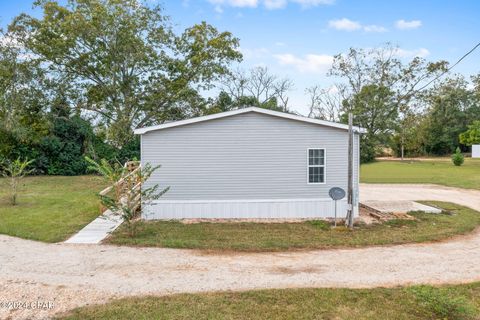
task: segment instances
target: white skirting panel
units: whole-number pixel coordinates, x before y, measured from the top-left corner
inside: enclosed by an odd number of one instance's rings
[[[335,215],[335,203],[330,199],[260,199],[256,200],[175,200],[165,201],[159,200],[143,206],[142,213],[142,218],[147,220],[160,219],[207,218],[227,219],[274,218],[333,218]],[[345,199],[337,202],[337,218],[345,217],[348,205]],[[358,217],[358,206],[354,206],[354,215]]]

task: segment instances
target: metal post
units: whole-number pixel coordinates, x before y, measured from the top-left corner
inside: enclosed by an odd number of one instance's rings
[[[335,200],[335,214],[334,227],[338,226],[337,225],[337,200]]]
[[[353,228],[353,114],[349,112],[348,119],[348,123],[349,127],[348,134],[348,183],[347,194],[348,208],[347,215],[346,224],[349,228]]]

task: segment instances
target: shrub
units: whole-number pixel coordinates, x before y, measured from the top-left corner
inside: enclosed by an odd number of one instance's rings
[[[435,288],[430,286],[420,286],[409,289],[413,293],[420,304],[435,316],[435,318],[444,319],[474,319],[475,315],[475,308],[468,300],[461,296],[456,296],[449,292],[448,289]]]
[[[87,156],[95,160],[106,159],[111,162],[118,161],[122,163],[132,159],[140,159],[140,136],[135,136],[121,148],[111,145],[107,139],[105,133],[100,129],[95,131],[91,124],[86,120],[77,115],[70,116],[68,112],[56,112],[54,116],[52,110],[52,116],[48,117],[48,126],[46,130],[38,131],[33,131],[28,128],[21,127],[10,129],[0,126],[0,156],[11,161],[18,159],[36,159],[30,166],[35,169],[35,174],[61,175],[68,176],[86,174],[88,165],[84,157]]]
[[[16,160],[12,161],[5,159],[1,161],[2,167],[2,172],[5,177],[9,179],[11,191],[11,204],[16,205],[17,203],[18,185],[21,179],[22,179],[27,175],[33,172],[33,169],[29,169],[29,167],[35,160],[27,160],[29,159],[22,160],[18,157]]]
[[[40,146],[44,156],[48,159],[47,169],[47,173],[51,175],[65,175],[69,176],[74,175],[84,174],[87,168],[87,164],[84,159],[85,150],[87,142],[91,139],[93,132],[89,123],[76,115],[70,118],[60,117],[54,119],[51,135],[42,139]]]
[[[455,166],[461,166],[464,162],[464,157],[462,153],[461,152],[460,148],[457,147],[455,152],[452,156],[452,161]]]
[[[140,159],[140,138],[137,134],[129,141],[118,151],[117,160],[123,163],[127,161],[136,159]]]
[[[372,162],[375,160],[376,152],[375,144],[372,139],[368,139],[363,137],[361,137],[360,144],[360,159],[361,163],[367,163]]]

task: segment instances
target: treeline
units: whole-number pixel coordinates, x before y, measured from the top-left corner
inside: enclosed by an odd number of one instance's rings
[[[238,49],[238,40],[228,32],[220,32],[207,23],[200,23],[176,34],[171,22],[159,6],[142,5],[136,0],[75,0],[63,5],[53,1],[37,1],[37,9],[42,13],[39,18],[25,14],[18,15],[1,35],[0,47],[0,156],[9,159],[24,158],[35,159],[34,165],[38,173],[69,175],[86,173],[85,156],[123,161],[139,156],[139,140],[133,134],[133,128],[186,118],[202,114],[207,102],[199,92],[212,88],[215,82],[229,72],[229,64],[242,59]]]
[[[40,18],[24,14],[17,16],[2,34],[0,45],[0,160],[35,159],[33,164],[38,174],[75,175],[86,173],[88,167],[84,157],[123,162],[140,156],[139,138],[133,135],[133,128],[146,126],[250,106],[255,106],[288,112],[286,93],[292,88],[292,82],[270,74],[266,68],[256,68],[247,73],[230,69],[231,65],[242,60],[238,39],[228,32],[222,32],[204,22],[186,29],[180,34],[173,31],[172,24],[160,6],[140,4],[137,0],[75,0],[63,5],[55,1],[42,1],[37,3],[37,9],[43,13]],[[214,88],[223,88],[217,98],[207,98],[201,93]]]
[[[63,5],[53,1],[37,1],[40,17],[23,14],[16,17],[2,33],[0,44],[0,159],[35,159],[34,164],[37,173],[65,175],[84,174],[88,168],[84,157],[122,162],[139,156],[139,140],[133,134],[134,128],[236,109],[251,105],[285,112],[294,112],[288,96],[294,85],[290,79],[277,77],[264,67],[257,67],[247,71],[232,70],[231,66],[242,60],[238,39],[228,32],[222,32],[204,22],[193,26],[179,33],[172,28],[173,24],[159,6],[139,4],[138,0],[75,0]],[[449,64],[444,61],[432,62],[416,57],[406,63],[399,48],[387,44],[381,48],[364,50],[351,48],[349,52],[335,56],[329,75],[336,84],[328,88],[313,85],[304,92],[309,97],[310,117],[345,122],[349,111],[355,115],[355,124],[366,128],[369,132],[362,137],[362,162],[370,161],[387,149],[408,156],[432,154],[439,155],[452,153],[458,145],[466,151],[468,145],[476,141],[475,129],[468,135],[470,139],[459,140],[459,135],[480,120],[479,100],[480,84],[479,75],[468,81],[459,76],[447,74]],[[214,88],[219,94],[213,98],[206,97],[203,93]]]
[[[346,122],[348,112],[353,113],[356,124],[365,128],[369,131],[362,136],[361,147],[362,162],[372,161],[377,156],[393,152],[394,156],[410,156],[443,155],[452,154],[458,146],[465,152],[472,143],[480,143],[480,134],[475,133],[475,121],[480,120],[480,76],[472,76],[469,82],[462,76],[451,73],[448,62],[444,61],[429,62],[422,58],[416,57],[405,63],[398,48],[388,44],[383,47],[365,50],[352,48],[348,53],[336,55],[329,75],[339,80],[337,84],[325,90],[315,86],[306,90],[311,98],[310,115],[329,120]],[[460,139],[460,135],[470,129],[467,139]]]
[[[440,82],[421,96],[422,108],[416,113],[409,114],[406,120],[408,124],[405,129],[404,136],[405,153],[410,156],[429,155],[443,155],[450,154],[459,146],[464,152],[469,152],[469,146],[480,143],[480,132],[467,138],[466,133],[474,133],[468,129],[477,127],[480,119],[480,85],[478,77],[472,77],[472,82],[467,82],[462,76],[448,78]],[[398,156],[401,152],[401,134],[393,135],[391,146]]]

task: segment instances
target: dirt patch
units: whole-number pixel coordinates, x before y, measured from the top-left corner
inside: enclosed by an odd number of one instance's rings
[[[324,267],[322,266],[306,266],[304,267],[277,267],[272,269],[272,272],[278,274],[282,274],[291,275],[303,273],[317,273],[322,272],[322,271]]]

